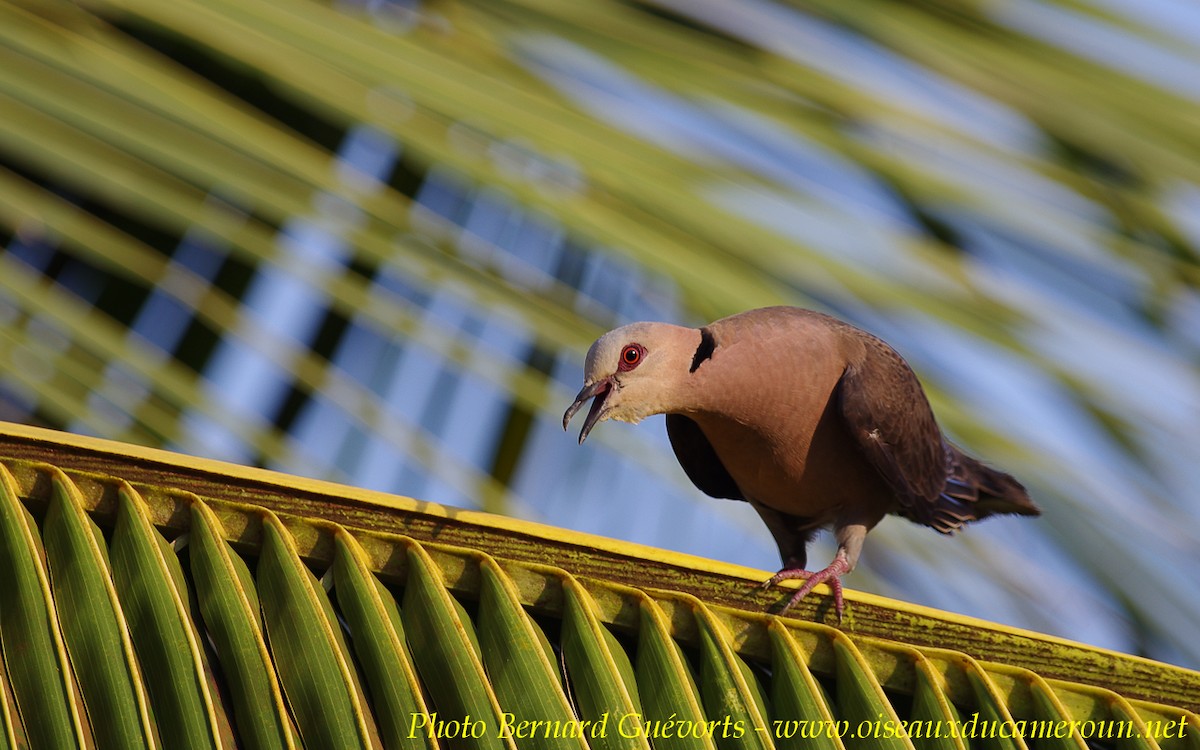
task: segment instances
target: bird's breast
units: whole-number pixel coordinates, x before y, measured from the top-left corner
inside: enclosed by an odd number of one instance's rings
[[[822,525],[833,522],[846,505],[878,504],[883,509],[891,500],[882,478],[869,465],[844,424],[832,390],[814,399],[783,398],[754,412],[743,410],[735,415],[716,413],[690,415],[698,424],[743,495],[749,499],[788,514],[810,518]]]

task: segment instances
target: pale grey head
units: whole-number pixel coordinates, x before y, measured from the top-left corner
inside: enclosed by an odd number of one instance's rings
[[[665,413],[686,407],[679,384],[681,373],[688,373],[688,365],[700,340],[700,330],[662,323],[640,322],[620,327],[603,335],[592,344],[585,359],[584,386],[564,415],[563,424],[565,430],[571,419],[588,399],[594,399],[584,422],[579,438],[581,444],[596,424],[609,419],[635,423],[653,414]]]

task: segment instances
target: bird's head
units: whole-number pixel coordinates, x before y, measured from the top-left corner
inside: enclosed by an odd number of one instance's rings
[[[679,378],[688,373],[688,363],[700,340],[700,331],[694,329],[660,323],[633,323],[606,333],[593,343],[587,354],[584,370],[584,386],[563,416],[564,430],[586,401],[593,399],[578,439],[582,444],[596,423],[610,419],[635,423],[650,415],[668,412],[677,407]]]

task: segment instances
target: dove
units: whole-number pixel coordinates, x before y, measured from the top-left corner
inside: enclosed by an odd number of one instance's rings
[[[778,546],[784,567],[762,585],[766,589],[786,579],[805,579],[780,611],[785,613],[821,582],[830,586],[839,623],[844,611],[841,577],[856,568],[867,533],[890,513],[949,535],[967,524],[996,514],[1040,515],[1040,511],[1017,479],[964,453],[943,436],[920,382],[904,358],[880,338],[829,315],[801,308],[780,306],[750,310],[695,328],[652,322],[631,323],[608,332],[594,342],[586,355],[583,386],[563,417],[564,430],[586,402],[592,401],[578,438],[581,445],[596,425],[608,419],[636,423],[650,415],[665,414],[667,434],[678,461],[690,481],[708,496],[748,502],[759,514]],[[807,570],[806,546],[821,529],[831,529],[838,547],[834,559],[823,570]]]

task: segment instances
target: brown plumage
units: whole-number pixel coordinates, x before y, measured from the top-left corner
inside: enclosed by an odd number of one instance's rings
[[[585,365],[585,386],[564,415],[564,427],[587,400],[594,399],[579,437],[581,444],[596,423],[609,419],[636,422],[652,414],[665,413],[669,438],[682,468],[697,488],[711,496],[747,501],[758,511],[778,544],[785,567],[763,585],[768,586],[786,578],[808,579],[783,609],[789,608],[821,581],[832,585],[839,620],[843,606],[839,577],[856,566],[866,534],[887,514],[897,514],[946,534],[992,514],[1040,514],[1017,480],[968,456],[944,440],[920,383],[903,358],[879,338],[827,315],[799,308],[774,307],[747,311],[696,329],[658,323],[635,323],[610,331],[591,345]],[[805,570],[807,542],[823,527],[832,527],[839,548],[831,565],[815,573]]]

